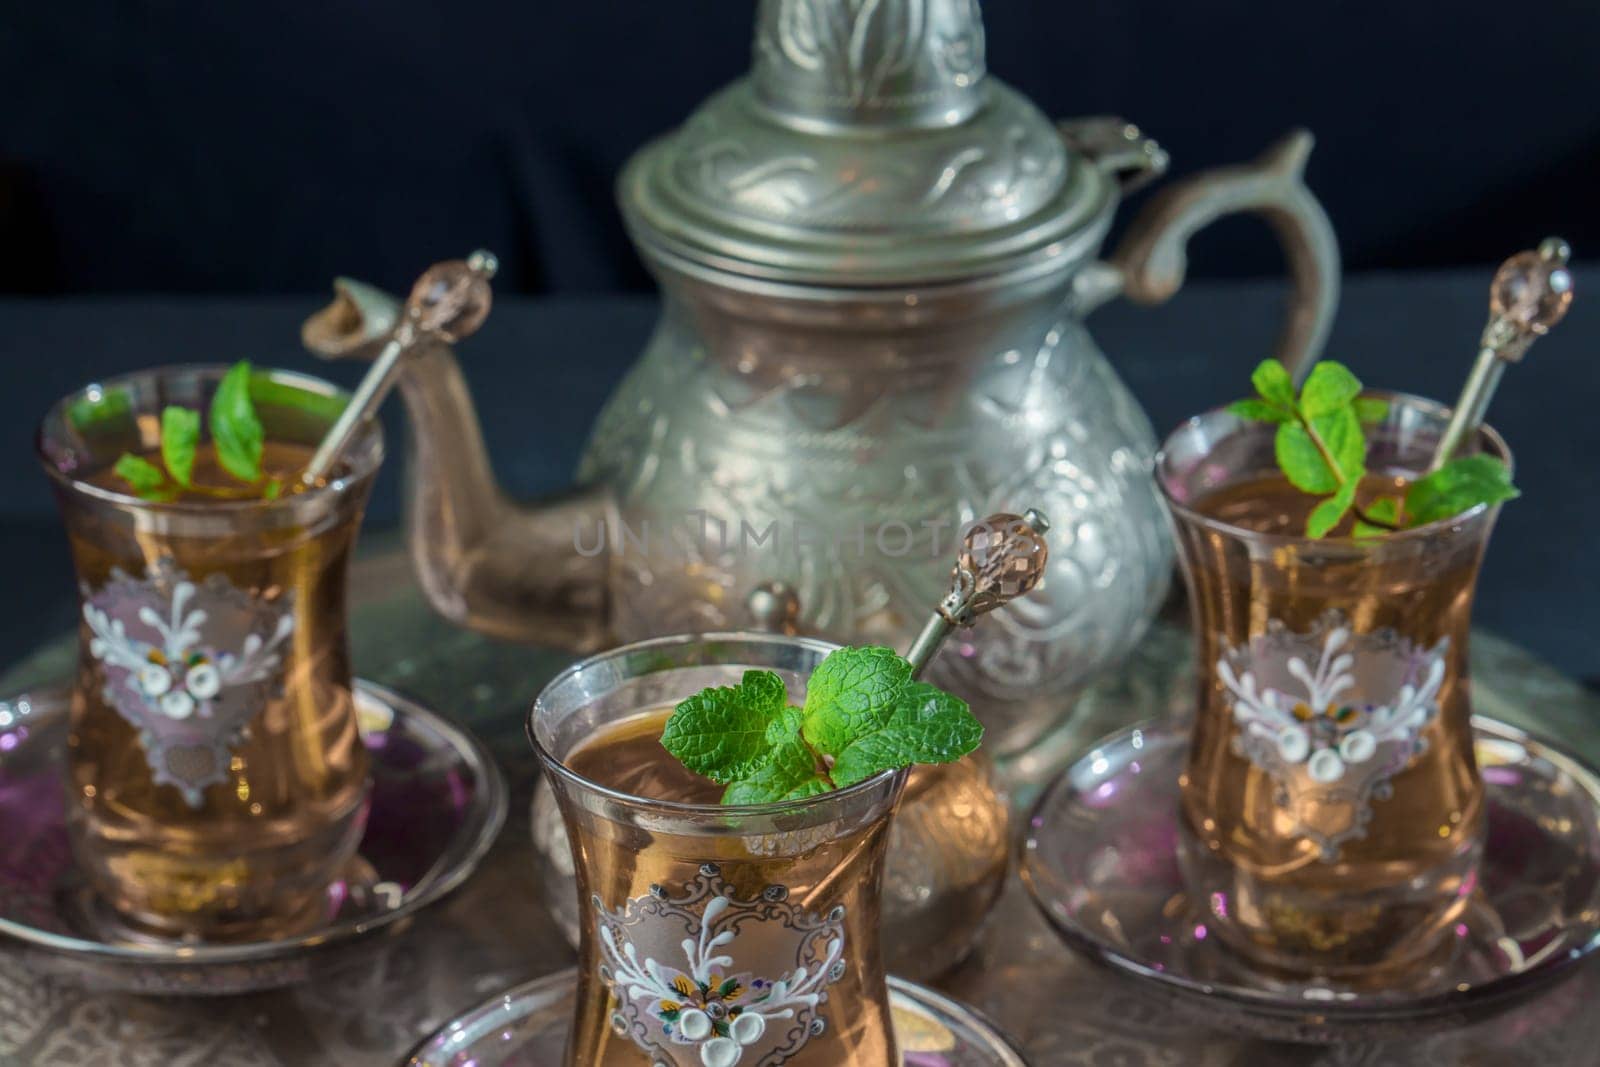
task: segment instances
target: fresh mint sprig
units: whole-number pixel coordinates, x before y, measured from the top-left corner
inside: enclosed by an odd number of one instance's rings
[[[661,744],[690,770],[725,786],[723,804],[756,804],[799,799],[852,785],[882,772],[921,763],[949,763],[977,748],[984,730],[964,701],[931,685],[913,680],[909,663],[888,648],[840,648],[826,657],[809,678],[803,707],[790,706],[783,681],[771,671],[747,670],[738,686],[706,689],[678,704],[664,728]]]
[[[1306,535],[1313,539],[1325,537],[1351,512],[1355,517],[1351,534],[1361,540],[1447,518],[1482,504],[1496,504],[1519,496],[1505,464],[1493,456],[1475,455],[1456,458],[1406,486],[1404,497],[1382,496],[1362,506],[1356,494],[1366,473],[1367,446],[1362,426],[1380,421],[1388,414],[1385,401],[1361,396],[1362,384],[1345,366],[1328,360],[1315,364],[1298,394],[1286,369],[1274,358],[1262,362],[1251,376],[1258,397],[1233,402],[1226,410],[1242,418],[1276,424],[1275,457],[1289,483],[1306,493],[1324,498],[1307,518]]]
[[[124,453],[112,469],[142,499],[159,502],[173,501],[185,491],[222,499],[275,498],[283,491],[279,479],[263,479],[261,464],[265,441],[264,429],[257,415],[250,394],[252,367],[247,360],[233,364],[220,382],[209,409],[211,434],[220,466],[249,489],[196,485],[192,478],[201,435],[201,413],[175,404],[162,410],[160,425],[160,466],[132,453]]]

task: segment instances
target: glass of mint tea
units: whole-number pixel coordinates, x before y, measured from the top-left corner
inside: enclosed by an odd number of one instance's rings
[[[663,730],[676,705],[709,687],[737,687],[747,671],[770,671],[781,679],[790,703],[801,703],[808,678],[836,646],[809,639],[751,634],[670,637],[628,645],[578,663],[550,682],[531,711],[528,729],[569,831],[582,910],[575,1020],[565,1062],[571,1067],[623,1067],[648,1062],[678,1067],[741,1063],[898,1064],[878,934],[880,889],[890,818],[907,780],[905,770],[887,770],[847,787],[775,803],[727,806],[723,787],[689,770],[663,747]]]
[[[1270,404],[1257,398],[1192,418],[1167,439],[1157,459],[1157,476],[1171,516],[1191,600],[1198,655],[1197,715],[1182,790],[1180,858],[1192,893],[1225,943],[1258,962],[1293,973],[1357,978],[1411,965],[1441,948],[1473,891],[1484,834],[1484,796],[1470,730],[1468,647],[1475,581],[1500,501],[1509,497],[1510,452],[1495,431],[1483,427],[1462,449],[1468,458],[1437,478],[1426,478],[1449,411],[1418,397],[1361,392],[1353,377],[1336,366],[1297,401],[1285,375],[1269,381]],[[1310,410],[1329,455],[1294,452],[1308,441],[1289,412]],[[1492,485],[1461,498],[1458,482],[1475,471]],[[1350,405],[1349,416],[1329,415],[1336,402]]]
[[[186,366],[151,370],[89,386],[54,405],[38,430],[37,453],[54,489],[70,544],[81,597],[79,662],[71,709],[67,791],[68,826],[78,864],[103,905],[96,914],[121,934],[253,941],[303,931],[324,916],[328,888],[352,860],[365,823],[369,789],[366,753],[357,730],[346,631],[345,576],[364,506],[384,450],[378,429],[368,428],[329,479],[305,486],[298,475],[345,403],[345,394],[321,380],[239,364],[234,367]]]

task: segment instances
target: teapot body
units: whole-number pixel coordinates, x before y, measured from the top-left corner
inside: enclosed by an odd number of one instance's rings
[[[496,484],[466,380],[448,345],[414,352],[399,382],[416,435],[410,452],[407,539],[422,590],[443,616],[486,633],[582,650],[671,632],[790,626],[845,642],[906,646],[944,592],[951,549],[965,522],[1034,506],[1051,518],[1049,570],[1038,590],[945,646],[929,677],[967,696],[990,727],[985,743],[1013,785],[1042,779],[1072,753],[1071,730],[1045,738],[1071,714],[1073,692],[1137,641],[1167,589],[1172,553],[1152,476],[1152,429],[1081,324],[1089,309],[1118,295],[1157,305],[1182,286],[1189,237],[1219,217],[1250,211],[1270,222],[1282,243],[1294,288],[1276,353],[1298,377],[1320,353],[1338,298],[1338,255],[1329,220],[1302,180],[1312,138],[1296,130],[1255,160],[1170,182],[1143,207],[1106,263],[1096,259],[1123,193],[1164,173],[1168,157],[1132,123],[1107,115],[1056,122],[987,72],[978,0],[760,0],[749,74],[708,98],[681,126],[639,149],[618,175],[618,203],[631,238],[661,285],[665,310],[646,352],[611,399],[591,436],[576,492],[532,504],[516,502]],[[322,356],[374,358],[396,327],[398,301],[345,278],[330,306],[307,321],[304,340]]]
[[[800,630],[841,642],[906,648],[948,583],[948,555],[964,524],[1026,504],[1050,515],[1052,551],[1045,581],[1032,595],[949,644],[928,676],[968,698],[987,725],[986,747],[1004,763],[1030,749],[1068,717],[1074,692],[1138,641],[1167,589],[1173,553],[1151,474],[1156,441],[1146,418],[1072,309],[1070,270],[1002,287],[918,291],[746,292],[663,269],[664,311],[645,353],[607,404],[589,442],[579,478],[608,485],[616,506],[604,527],[574,533],[580,550],[607,553],[612,629],[619,639],[747,626],[747,595],[763,582],[782,581],[798,592]]]

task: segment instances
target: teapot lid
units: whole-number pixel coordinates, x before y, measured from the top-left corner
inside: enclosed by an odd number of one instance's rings
[[[1117,201],[1117,187],[1099,168],[1066,145],[1051,122],[1028,100],[986,73],[982,22],[976,0],[762,0],[755,33],[753,71],[706,100],[682,127],[647,145],[630,159],[619,180],[619,198],[631,231],[645,253],[680,268],[771,282],[837,286],[928,284],[1025,271],[1053,272],[1096,251]]]

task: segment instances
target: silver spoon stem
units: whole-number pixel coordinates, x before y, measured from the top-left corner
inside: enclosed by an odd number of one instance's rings
[[[328,476],[357,433],[376,412],[397,380],[403,359],[426,343],[454,344],[478,330],[491,308],[492,296],[489,283],[499,268],[495,255],[480,249],[464,260],[445,261],[430,268],[415,282],[396,328],[336,421],[324,436],[300,478],[305,485],[315,485]]]
[[[400,329],[389,339],[336,421],[321,441],[300,478],[307,485],[317,485],[329,474],[356,433],[377,411],[397,380],[401,360],[415,337],[408,322],[403,322]]]
[[[1554,237],[1545,239],[1535,251],[1522,252],[1507,259],[1497,271],[1490,288],[1490,316],[1482,334],[1480,351],[1435,450],[1429,470],[1436,470],[1451,459],[1474,436],[1484,421],[1507,364],[1520,361],[1534,342],[1565,316],[1571,302],[1573,283],[1567,264],[1572,251],[1564,240]]]

